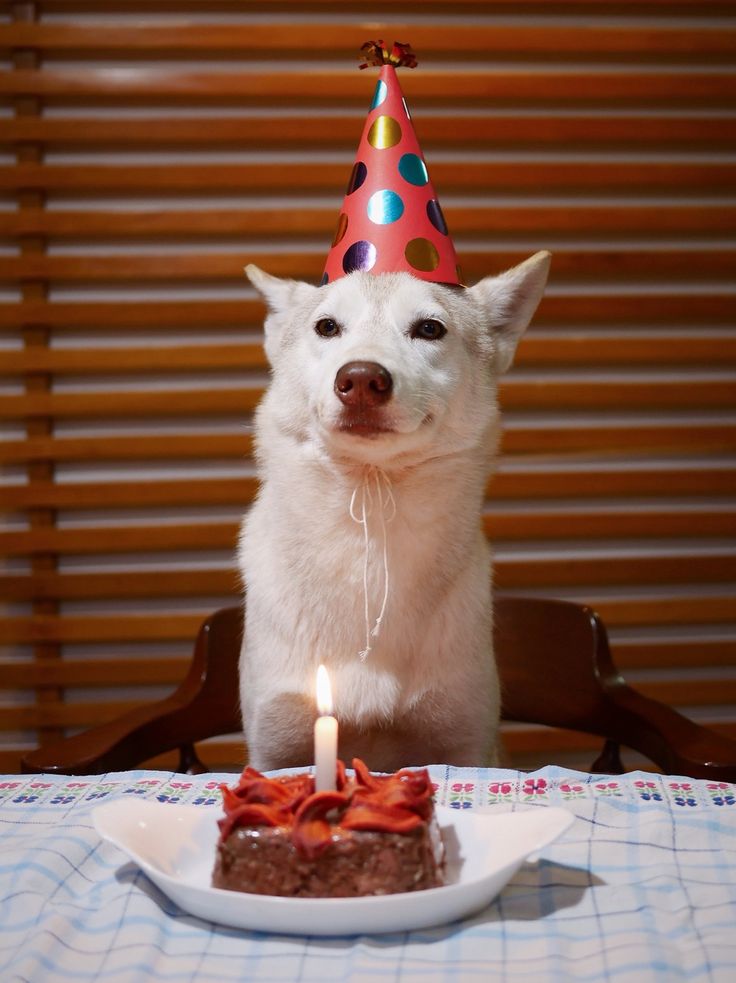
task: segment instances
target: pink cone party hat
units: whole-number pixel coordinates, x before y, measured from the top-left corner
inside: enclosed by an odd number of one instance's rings
[[[380,66],[381,70],[364,128],[330,252],[327,258],[322,284],[331,282],[353,271],[365,271],[373,274],[404,271],[424,280],[453,284],[462,283],[454,247],[426,167],[396,73],[396,67],[416,68],[416,59],[409,45],[396,43],[390,51],[378,41],[365,43],[360,51],[365,62],[359,67]]]

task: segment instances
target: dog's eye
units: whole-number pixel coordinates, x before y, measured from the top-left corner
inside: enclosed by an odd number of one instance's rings
[[[328,318],[323,318],[318,321],[315,326],[315,330],[321,337],[330,338],[339,336],[341,332],[338,323],[332,319]]]
[[[440,321],[432,319],[427,319],[416,322],[412,327],[411,332],[411,338],[433,341],[440,340],[447,333],[445,327]]]

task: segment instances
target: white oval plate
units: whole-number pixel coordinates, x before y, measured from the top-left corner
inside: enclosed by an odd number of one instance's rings
[[[99,806],[92,814],[95,829],[103,839],[118,847],[172,900],[187,913],[228,926],[265,932],[330,936],[407,931],[449,922],[483,909],[507,883],[528,856],[559,837],[573,821],[573,815],[562,809],[541,806],[513,813],[466,812],[438,806],[436,811],[446,849],[446,886],[416,892],[357,898],[313,899],[275,897],[229,891],[210,887],[218,833],[217,810],[188,806],[167,805],[134,799],[121,799]]]

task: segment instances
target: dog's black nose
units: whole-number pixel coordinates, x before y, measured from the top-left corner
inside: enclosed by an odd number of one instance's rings
[[[393,382],[391,375],[388,370],[378,363],[367,361],[355,361],[344,364],[337,372],[334,386],[337,397],[348,407],[374,407],[387,402],[391,397]]]

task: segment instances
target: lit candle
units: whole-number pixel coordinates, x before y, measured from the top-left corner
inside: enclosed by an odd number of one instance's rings
[[[317,673],[317,706],[319,714],[316,720],[314,730],[315,787],[315,791],[334,791],[336,787],[337,749],[338,723],[336,718],[332,716],[333,706],[329,679],[325,665],[319,665]]]

